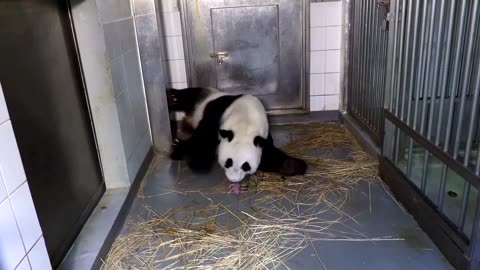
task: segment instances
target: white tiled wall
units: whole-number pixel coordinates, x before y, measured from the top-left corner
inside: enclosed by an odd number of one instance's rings
[[[152,143],[150,136],[147,109],[145,99],[144,86],[140,62],[133,16],[132,3],[133,0],[96,0],[100,19],[103,27],[109,65],[117,107],[125,154],[127,161],[127,168],[130,181],[132,183]],[[152,7],[146,6],[140,8],[147,9],[151,9]]]
[[[311,40],[310,49],[311,53],[310,62],[310,111],[339,110],[341,62],[342,18],[342,1],[335,2],[323,2],[311,3],[310,10],[310,25],[311,29],[310,42]]]
[[[169,86],[174,88],[181,89],[187,87],[187,79],[182,34],[181,21],[179,9],[177,4],[177,0],[162,0],[161,2],[163,37],[165,46],[164,47],[165,66],[168,74],[166,79]]]
[[[0,195],[0,269],[5,270],[10,270],[39,269],[46,270],[51,269],[50,263],[39,223],[26,178],[10,120],[8,114],[2,90],[0,85]]]
[[[342,1],[334,1],[332,2],[323,2],[311,3],[310,10],[311,23],[310,21],[311,41],[310,48],[311,52],[310,61],[311,65],[310,70],[311,75],[310,82],[310,101],[311,111],[338,110],[339,106],[340,77],[341,69],[342,14]],[[180,15],[176,0],[161,0],[162,10],[165,47],[166,66],[169,71],[168,84],[175,88],[183,88],[187,86],[182,36],[182,32],[180,20]]]

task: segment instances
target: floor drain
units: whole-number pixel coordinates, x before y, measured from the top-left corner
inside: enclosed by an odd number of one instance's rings
[[[453,191],[448,191],[447,194],[451,197],[455,197],[453,198],[457,197],[457,193]]]

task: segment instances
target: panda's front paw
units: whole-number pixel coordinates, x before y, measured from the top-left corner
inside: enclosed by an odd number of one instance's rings
[[[180,139],[175,139],[172,145],[172,150],[170,156],[171,159],[174,160],[182,160],[185,154],[185,152],[184,141],[178,140]]]

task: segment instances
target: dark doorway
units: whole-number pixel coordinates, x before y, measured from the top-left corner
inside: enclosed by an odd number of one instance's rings
[[[11,119],[29,184],[52,264],[55,268],[61,261],[99,200],[105,189],[86,97],[70,16],[68,1],[40,0],[0,0],[0,77]]]

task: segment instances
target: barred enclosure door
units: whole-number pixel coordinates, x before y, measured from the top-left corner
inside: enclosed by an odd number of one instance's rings
[[[380,172],[383,179],[416,219],[453,265],[458,269],[480,269],[480,195],[480,83],[480,0],[352,0],[345,2],[350,4],[349,13],[348,71],[345,103],[347,112],[371,137],[382,149]]]
[[[385,84],[385,131],[381,171],[383,178],[411,212],[453,265],[459,269],[479,269],[479,211],[480,199],[478,193],[480,186],[479,116],[480,104],[480,16],[478,0],[392,0],[388,56],[389,60],[386,67],[387,74]]]
[[[350,14],[349,41],[348,88],[347,91],[347,112],[371,137],[377,144],[381,143],[384,123],[383,108],[383,104],[386,74],[388,39],[389,24],[388,19],[389,6],[388,1],[364,0],[354,0],[350,2],[349,16]]]

